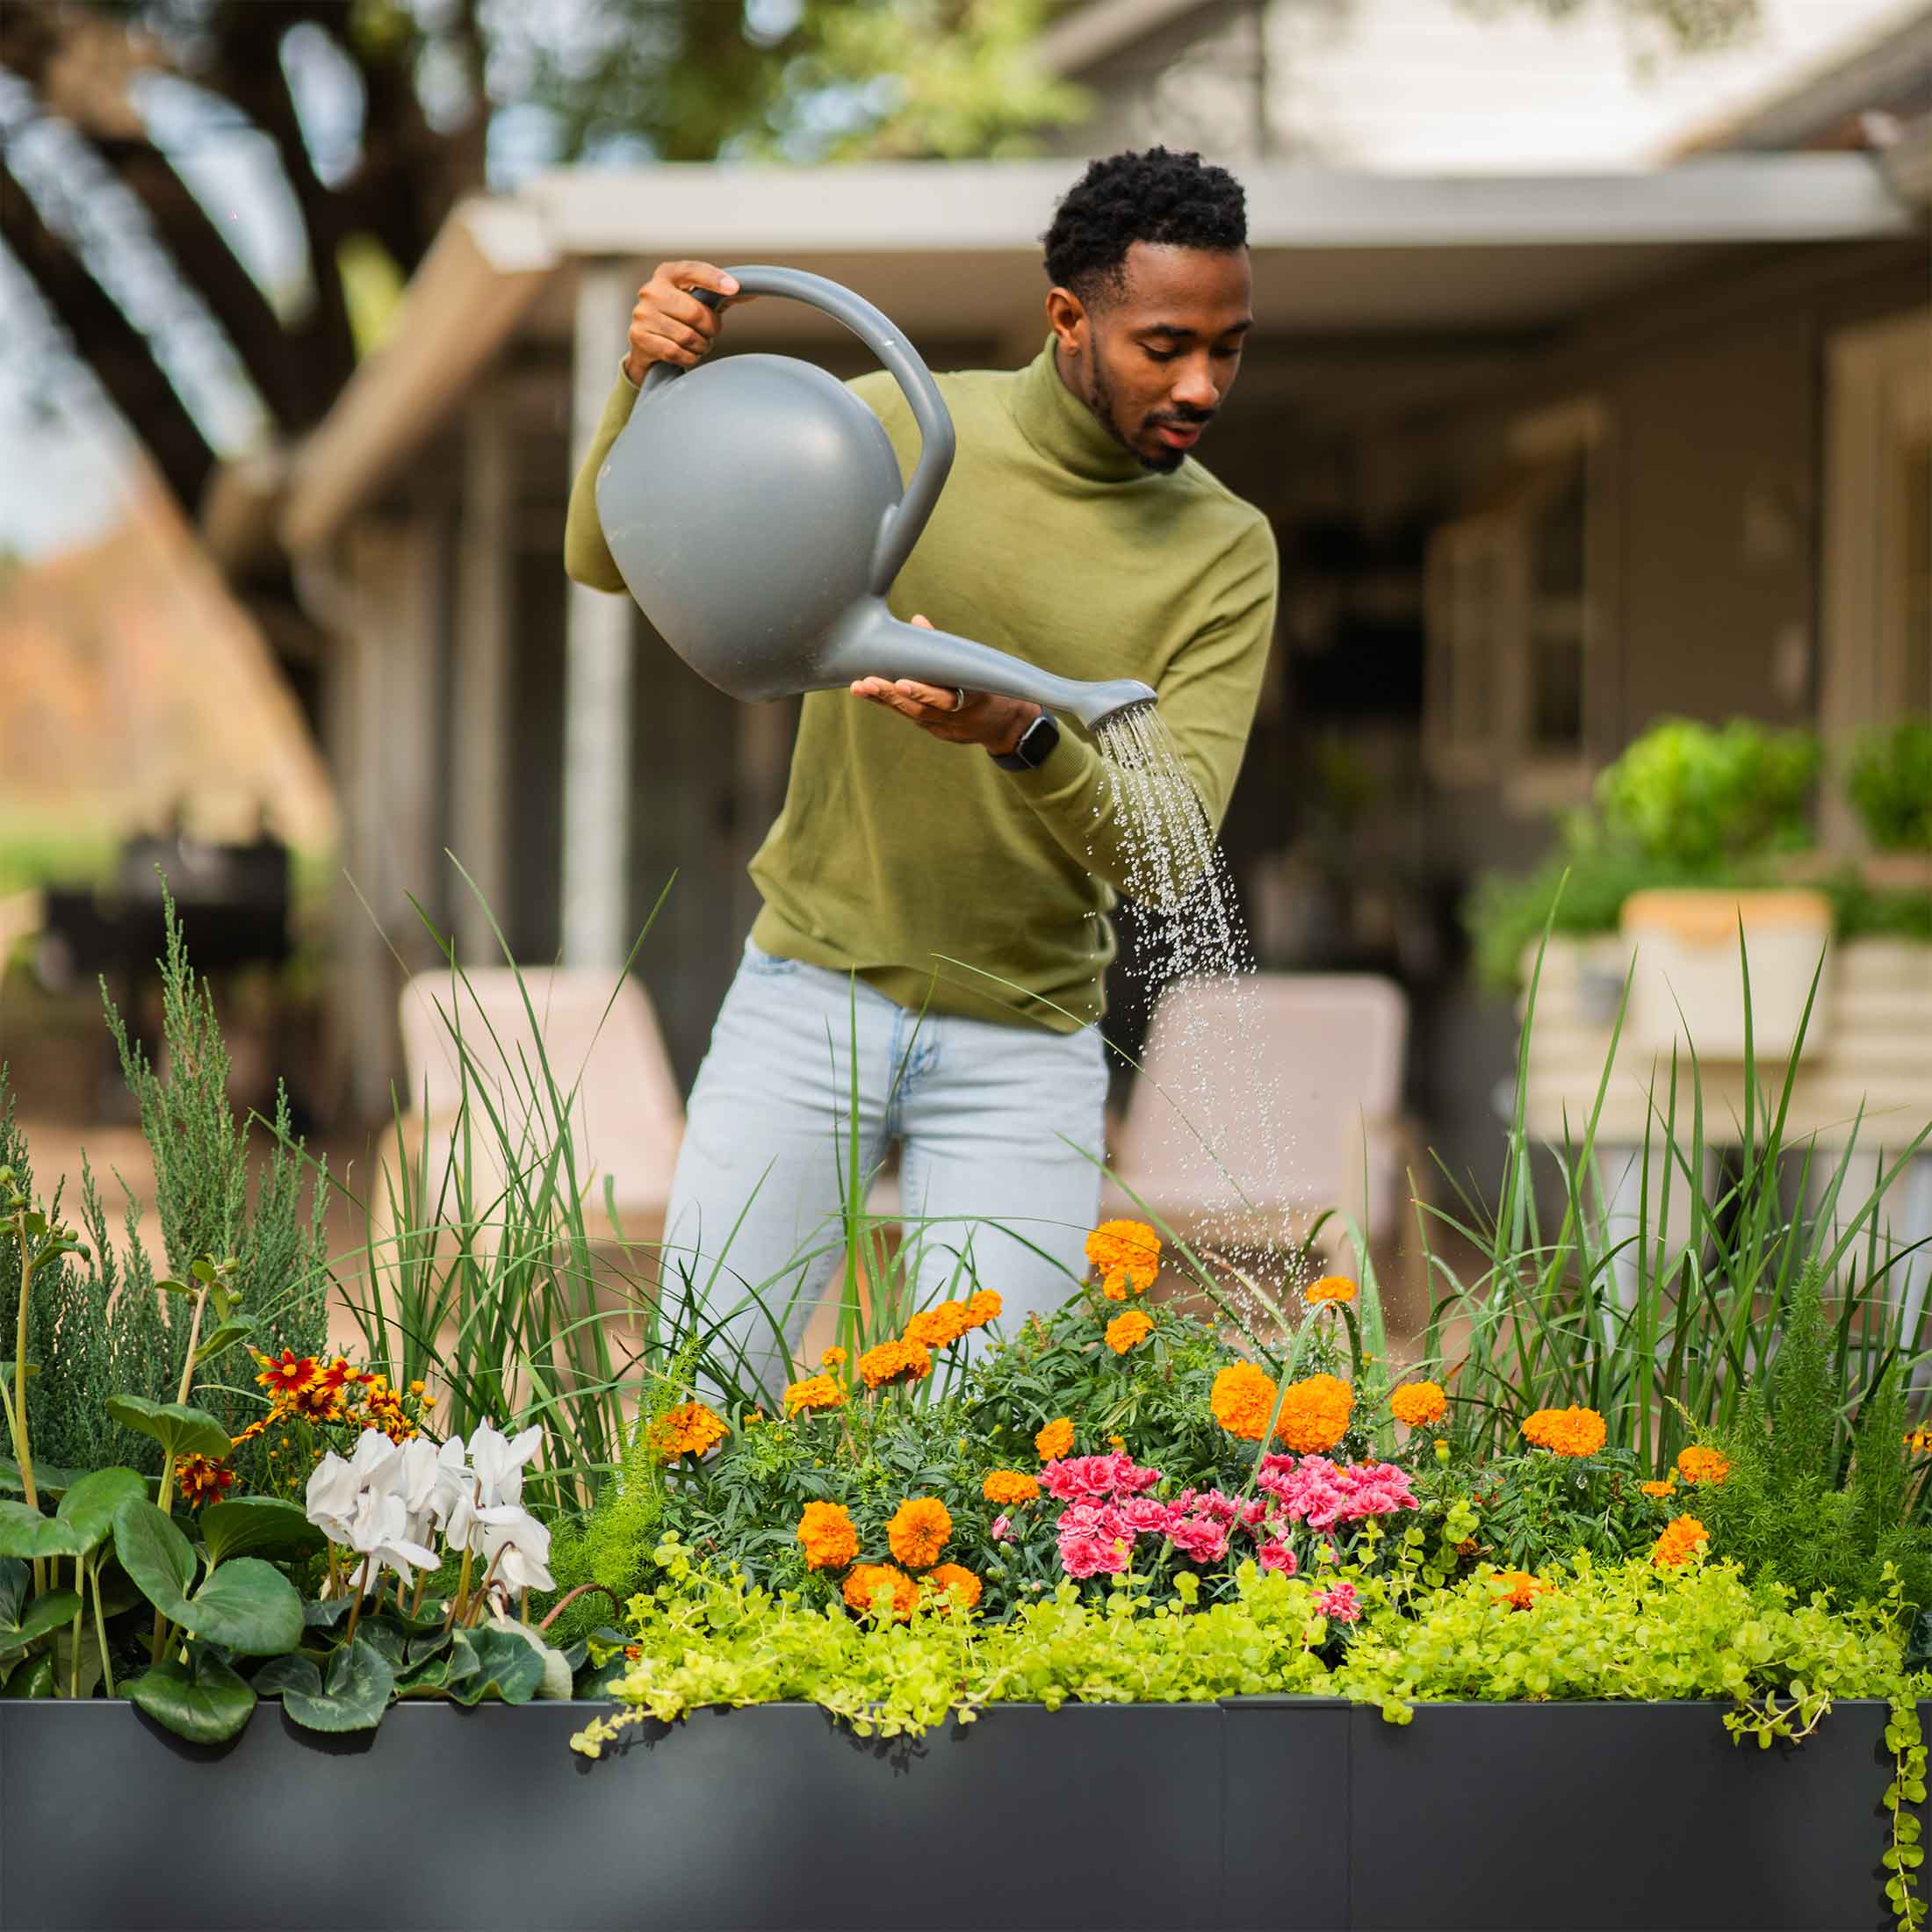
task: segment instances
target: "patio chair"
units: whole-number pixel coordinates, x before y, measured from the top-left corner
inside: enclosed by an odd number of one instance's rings
[[[1286,1244],[1300,1240],[1323,1209],[1337,1208],[1352,1216],[1376,1245],[1391,1236],[1409,1193],[1404,1171],[1414,1136],[1400,1109],[1409,1019],[1407,998],[1396,984],[1378,976],[1261,973],[1233,979],[1179,980],[1164,991],[1156,1006],[1142,1063],[1113,1142],[1102,1215],[1133,1217],[1140,1213],[1128,1190],[1180,1235],[1200,1230],[1208,1240],[1240,1204],[1229,1181],[1216,1173],[1200,1144],[1234,1150],[1233,1172],[1249,1195],[1268,1238]],[[1224,1042],[1275,1085],[1279,1144],[1271,1187],[1256,1193],[1264,1163],[1245,1152],[1257,1129],[1252,1095],[1239,1080],[1221,1081],[1200,1064],[1201,1042]],[[1347,1253],[1345,1231],[1331,1222],[1322,1240],[1336,1264]]]
[[[402,1159],[424,1174],[431,1209],[463,1153],[458,1118],[465,1096],[464,1056],[469,1059],[469,1191],[473,1210],[501,1221],[501,1208],[490,1208],[508,1183],[497,1116],[525,1168],[546,1156],[556,1137],[558,1102],[569,1096],[572,1159],[590,1237],[647,1243],[660,1238],[684,1118],[681,1095],[648,994],[638,980],[626,973],[613,993],[611,975],[603,969],[503,970],[471,970],[460,981],[443,970],[415,975],[401,990],[399,1014],[413,1110],[383,1135],[378,1165],[393,1178]],[[387,1187],[379,1172],[375,1186],[383,1218],[388,1217]]]

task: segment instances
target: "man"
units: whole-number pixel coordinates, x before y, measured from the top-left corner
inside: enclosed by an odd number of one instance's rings
[[[703,1287],[769,1390],[788,1371],[751,1288],[794,1348],[844,1244],[838,1218],[855,1126],[863,1179],[899,1143],[901,1201],[922,1305],[962,1268],[1002,1295],[1007,1324],[1057,1304],[1084,1272],[1083,1243],[1098,1211],[1107,1073],[1098,1023],[1114,939],[1107,915],[1129,882],[1130,855],[1099,755],[1078,724],[1006,696],[867,678],[804,697],[784,807],[749,868],[764,899],[694,1087],[666,1226],[667,1253]],[[1027,368],[937,377],[957,431],[957,458],[935,513],[890,593],[891,608],[1076,679],[1144,680],[1217,827],[1242,760],[1270,647],[1278,580],[1267,521],[1187,457],[1230,393],[1251,320],[1244,191],[1226,170],[1160,148],[1095,162],[1060,204],[1045,240],[1047,343]],[[692,367],[718,339],[725,318],[688,292],[736,292],[736,283],[708,263],[663,263],[639,293],[624,367],[573,492],[565,544],[569,575],[602,590],[624,588],[597,522],[595,480],[653,361]],[[881,371],[849,386],[880,417],[909,476],[919,436],[894,381]]]

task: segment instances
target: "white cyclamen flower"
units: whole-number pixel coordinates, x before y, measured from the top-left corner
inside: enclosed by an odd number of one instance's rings
[[[541,1443],[541,1428],[534,1425],[510,1440],[486,1422],[472,1433],[468,1445],[469,1459],[476,1475],[476,1508],[482,1510],[520,1504],[523,1467],[535,1456]]]
[[[474,1478],[465,1464],[464,1445],[458,1437],[438,1446],[420,1437],[405,1443],[401,1450],[396,1489],[405,1502],[410,1541],[426,1546],[436,1531],[446,1526],[459,1510],[466,1510]]]
[[[547,1526],[520,1507],[505,1506],[476,1512],[479,1549],[493,1579],[515,1594],[531,1590],[548,1591],[557,1587],[546,1566],[551,1545],[551,1532]]]

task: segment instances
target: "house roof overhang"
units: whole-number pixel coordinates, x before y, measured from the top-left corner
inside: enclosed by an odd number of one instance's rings
[[[1017,361],[1043,337],[1039,239],[1071,164],[1057,162],[918,163],[789,170],[677,163],[630,172],[559,171],[538,177],[515,196],[468,202],[454,214],[409,287],[387,345],[367,360],[290,465],[277,523],[280,541],[293,554],[323,544],[356,507],[390,478],[513,335],[569,343],[580,266],[613,263],[641,277],[655,261],[688,256],[734,265],[775,259],[858,287],[916,342],[992,342]],[[1279,163],[1244,166],[1257,311],[1276,341],[1390,336],[1459,341],[1546,332],[1683,268],[1765,249],[1911,236],[1921,222],[1871,156],[1727,155],[1654,172],[1584,177],[1397,177]],[[840,325],[794,304],[765,300],[733,315],[733,344],[809,346],[840,335]]]

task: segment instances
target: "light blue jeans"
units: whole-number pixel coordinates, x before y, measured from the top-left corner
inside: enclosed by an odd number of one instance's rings
[[[1008,1334],[1030,1313],[1057,1307],[1085,1272],[1084,1243],[1099,1208],[1107,1071],[1097,1027],[1071,1034],[909,1011],[859,979],[760,950],[748,941],[693,1088],[667,1216],[662,1275],[668,1285],[688,1270],[724,1352],[775,1398],[788,1371],[776,1332],[793,1352],[843,1253],[840,1208],[849,1185],[854,1043],[861,1200],[893,1142],[900,1145],[899,1208],[917,1307],[946,1294],[948,1281],[998,1291]]]

